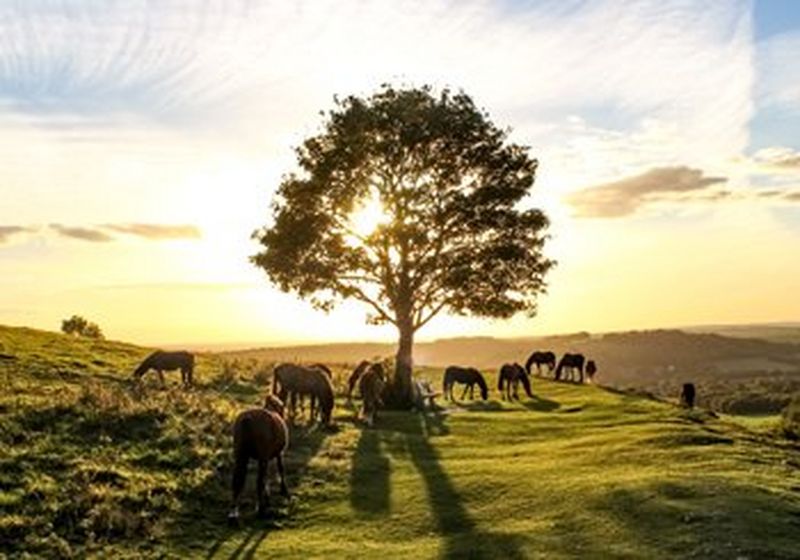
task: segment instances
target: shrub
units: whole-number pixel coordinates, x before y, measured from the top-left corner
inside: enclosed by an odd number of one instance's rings
[[[104,336],[99,326],[95,323],[89,321],[78,315],[73,315],[73,316],[62,321],[61,330],[66,334],[70,334],[95,339],[104,339]]]

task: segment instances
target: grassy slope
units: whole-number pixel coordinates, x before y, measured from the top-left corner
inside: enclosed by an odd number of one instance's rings
[[[452,407],[440,415],[385,413],[376,429],[363,429],[352,422],[352,411],[341,404],[337,410],[338,430],[294,429],[288,466],[293,497],[288,503],[276,497],[273,520],[262,522],[247,514],[239,531],[225,527],[230,472],[229,423],[238,410],[258,401],[262,386],[251,378],[256,364],[239,364],[238,376],[222,373],[217,356],[201,356],[197,373],[202,387],[189,393],[174,388],[134,390],[123,378],[148,350],[114,343],[94,343],[28,330],[0,328],[0,351],[16,359],[0,359],[0,548],[13,556],[25,550],[41,555],[103,553],[113,556],[171,555],[245,558],[257,555],[311,557],[493,557],[800,558],[796,536],[800,528],[800,451],[767,435],[696,413],[691,415],[665,404],[590,387],[577,387],[535,380],[536,400],[510,404],[495,401]],[[245,511],[254,505],[250,491]]]

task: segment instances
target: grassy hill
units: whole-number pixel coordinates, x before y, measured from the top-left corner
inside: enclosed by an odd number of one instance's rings
[[[292,497],[288,502],[275,496],[272,520],[255,520],[251,480],[240,530],[226,527],[231,466],[229,427],[235,413],[261,400],[269,364],[241,358],[236,362],[210,354],[199,356],[196,390],[179,390],[175,373],[167,390],[159,390],[151,380],[138,389],[128,382],[129,372],[149,350],[119,343],[86,341],[27,329],[0,328],[0,551],[13,558],[26,552],[35,556],[174,557],[249,558],[253,557],[576,558],[798,558],[797,535],[800,530],[800,450],[796,444],[773,437],[768,429],[753,430],[697,412],[691,414],[668,404],[599,388],[535,380],[536,399],[511,404],[499,401],[494,390],[488,402],[453,405],[435,414],[385,413],[374,430],[353,422],[353,410],[339,402],[334,430],[294,426],[287,466]],[[419,371],[438,381],[438,370]],[[336,367],[339,386],[347,369]]]

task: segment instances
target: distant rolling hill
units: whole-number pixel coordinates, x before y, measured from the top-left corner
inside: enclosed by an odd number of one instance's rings
[[[692,381],[700,386],[700,403],[726,411],[746,413],[774,413],[783,408],[793,393],[800,390],[800,344],[677,330],[647,330],[592,335],[587,333],[534,338],[505,339],[486,337],[456,338],[417,343],[414,353],[416,366],[443,368],[451,364],[469,365],[485,369],[497,369],[502,363],[517,361],[523,363],[532,350],[552,350],[559,355],[565,352],[581,352],[599,364],[598,381],[605,385],[646,390],[665,397],[675,397],[682,383]],[[269,361],[296,361],[342,363],[354,363],[364,359],[392,356],[394,345],[374,343],[340,343],[332,344],[257,349],[227,353],[228,357]]]

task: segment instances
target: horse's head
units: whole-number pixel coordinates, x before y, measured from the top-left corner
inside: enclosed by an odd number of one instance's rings
[[[279,416],[284,417],[284,404],[282,400],[273,394],[268,394],[265,399],[264,408],[270,411],[278,414]]]
[[[481,397],[484,401],[488,399],[488,387],[485,380],[483,376],[477,369],[473,368],[469,368],[469,371],[472,372],[475,377],[476,382],[479,386],[481,394]]]

